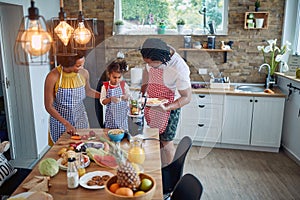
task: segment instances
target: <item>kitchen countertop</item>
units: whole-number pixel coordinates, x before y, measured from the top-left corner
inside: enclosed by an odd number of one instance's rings
[[[215,88],[207,88],[209,87],[194,89],[192,87],[192,93],[195,94],[224,94],[229,95],[248,96],[252,96],[271,97],[286,97],[286,95],[276,86],[270,89],[275,93],[273,94],[262,92],[253,92],[243,91],[235,89],[237,85],[252,85],[257,86],[257,85],[261,86],[261,84],[257,84],[241,83],[232,83],[231,85],[230,83],[230,88],[226,89],[220,88],[221,89]],[[140,89],[140,85],[132,85],[131,87],[130,85],[130,90],[135,91],[139,91]]]
[[[300,83],[300,79],[297,79],[295,75],[293,76],[287,75],[283,73],[276,72],[274,73],[278,76],[284,77],[297,82]]]
[[[270,89],[275,92],[273,94],[262,92],[250,92],[237,90],[236,91],[235,86],[230,86],[230,88],[228,89],[202,88],[196,89],[192,89],[192,93],[197,94],[224,94],[229,95],[248,96],[252,96],[271,97],[284,97],[286,96],[278,87],[274,87]]]

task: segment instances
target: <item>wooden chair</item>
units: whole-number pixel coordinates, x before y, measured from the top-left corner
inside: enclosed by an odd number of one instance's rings
[[[165,165],[162,169],[162,175],[163,189],[164,199],[170,198],[169,197],[171,192],[173,192],[175,186],[182,176],[183,172],[184,165],[186,157],[186,156],[192,145],[192,139],[188,136],[184,136],[180,141],[176,149],[174,157],[172,162],[166,166]]]
[[[200,200],[201,197],[203,192],[203,187],[201,183],[198,178],[191,174],[185,174],[179,181],[176,185],[171,195],[170,200],[184,200],[182,199],[191,200]]]

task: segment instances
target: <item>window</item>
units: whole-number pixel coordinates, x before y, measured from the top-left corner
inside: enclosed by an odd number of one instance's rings
[[[228,0],[115,0],[115,20],[122,19],[125,24],[123,34],[135,35],[136,34],[157,34],[157,30],[159,22],[164,22],[166,26],[166,30],[165,34],[178,34],[176,22],[182,18],[185,22],[184,28],[181,34],[198,35],[206,35],[212,33],[216,35],[227,35],[228,17]]]

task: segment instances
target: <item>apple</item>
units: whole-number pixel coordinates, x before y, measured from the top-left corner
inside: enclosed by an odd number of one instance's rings
[[[146,178],[145,178],[143,179],[142,179],[140,187],[140,190],[145,191],[147,191],[151,189],[152,185],[152,181],[150,179]]]

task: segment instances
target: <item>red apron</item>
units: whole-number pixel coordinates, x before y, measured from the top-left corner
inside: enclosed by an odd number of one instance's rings
[[[147,93],[149,98],[160,98],[167,99],[169,103],[165,105],[167,105],[173,102],[174,102],[174,100],[175,92],[174,92],[164,85],[163,78],[163,71],[162,69],[152,68],[151,66],[149,73],[149,78],[148,82]],[[145,110],[145,118],[149,127],[154,128],[159,128],[159,133],[162,134],[165,130],[167,126],[170,114],[170,111],[162,112],[155,110],[150,107],[146,107]]]

